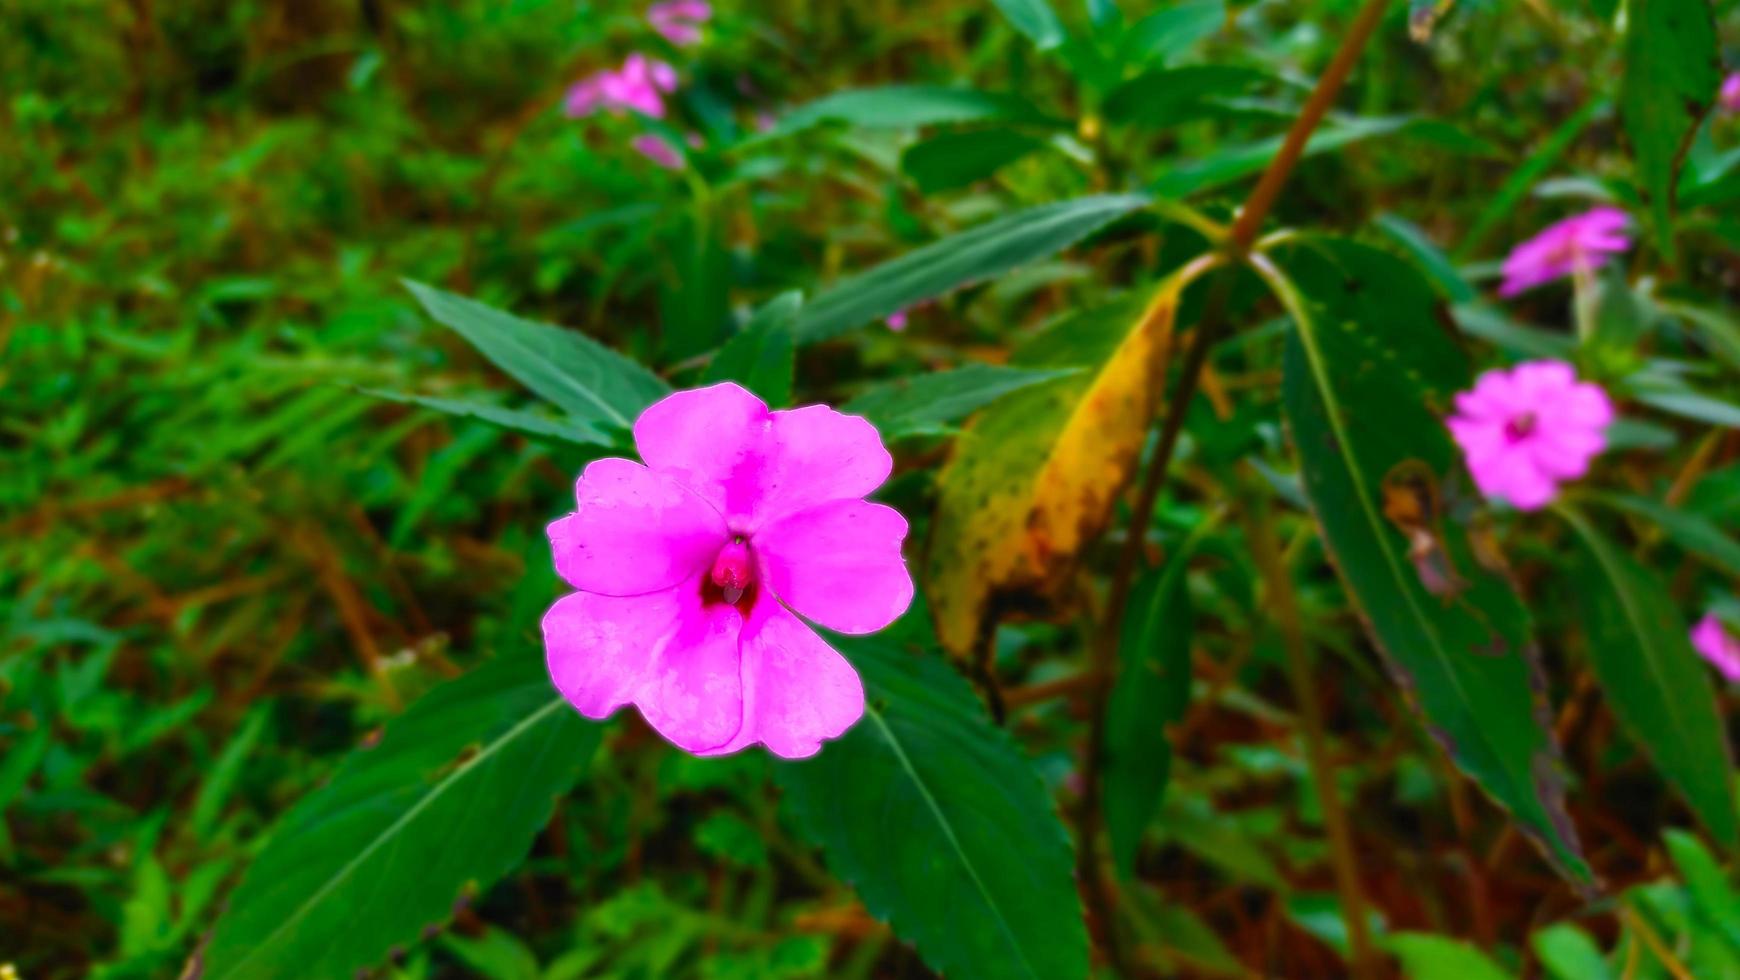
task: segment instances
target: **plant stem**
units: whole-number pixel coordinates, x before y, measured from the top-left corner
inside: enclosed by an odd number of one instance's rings
[[[1235,273],[1228,269],[1215,279],[1165,413],[1161,435],[1135,500],[1128,534],[1115,569],[1098,635],[1090,648],[1089,731],[1082,771],[1082,797],[1077,811],[1078,849],[1077,872],[1091,913],[1100,926],[1100,939],[1110,962],[1119,972],[1128,973],[1112,912],[1114,904],[1111,888],[1102,871],[1098,837],[1103,821],[1101,793],[1105,714],[1118,656],[1118,641],[1132,580],[1141,555],[1153,507],[1166,478],[1188,406],[1196,394],[1210,351],[1222,332]],[[1272,159],[1244,203],[1221,249],[1240,260],[1249,250],[1317,125],[1329,110],[1387,8],[1390,0],[1366,0]],[[1365,922],[1349,919],[1350,936],[1364,936]]]
[[[1348,932],[1352,973],[1356,977],[1371,977],[1376,975],[1356,854],[1348,819],[1339,797],[1333,764],[1327,750],[1323,713],[1317,697],[1302,620],[1290,571],[1281,558],[1267,499],[1256,493],[1249,494],[1246,525],[1252,554],[1265,585],[1266,603],[1279,626],[1288,665],[1288,675],[1304,737],[1307,763],[1320,804],[1331,849],[1332,863],[1341,905]]]

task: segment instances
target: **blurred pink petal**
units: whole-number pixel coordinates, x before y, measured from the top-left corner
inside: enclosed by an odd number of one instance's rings
[[[684,165],[684,159],[680,151],[660,136],[652,134],[641,134],[630,143],[635,150],[659,166],[671,170],[681,170]]]
[[[1728,682],[1740,683],[1740,637],[1727,627],[1714,612],[1705,615],[1691,631],[1691,641],[1697,652],[1716,668]]]
[[[1592,271],[1601,267],[1610,255],[1621,253],[1629,249],[1631,242],[1626,232],[1630,219],[1623,210],[1603,205],[1585,213],[1556,222],[1514,248],[1505,261],[1499,295],[1508,298],[1540,285],[1584,271]]]
[[[704,0],[668,0],[668,2],[657,3],[648,8],[647,19],[652,28],[671,43],[678,46],[692,45],[701,39],[701,28],[712,16],[712,6]]]
[[[1616,416],[1610,398],[1599,386],[1578,380],[1571,365],[1557,361],[1534,361],[1483,373],[1471,389],[1455,396],[1455,412],[1446,423],[1462,451],[1478,488],[1486,497],[1501,499],[1521,510],[1535,510],[1555,500],[1562,483],[1585,476],[1592,460],[1606,448],[1606,430]]]
[[[872,632],[899,618],[911,602],[914,587],[900,552],[908,524],[895,510],[861,500],[887,477],[892,462],[870,423],[820,405],[777,412],[734,383],[671,394],[642,413],[633,430],[646,466],[615,458],[590,463],[577,486],[578,511],[552,523],[549,532],[557,568],[579,591],[558,601],[545,616],[543,628],[551,680],[579,712],[598,719],[631,702],[668,741],[695,754],[718,754],[760,743],[779,756],[805,757],[850,727],[863,712],[863,689],[851,666],[792,612],[845,632]]]
[[[601,109],[616,113],[635,111],[654,118],[664,118],[665,110],[662,94],[674,91],[677,83],[675,71],[670,65],[636,53],[628,56],[618,70],[602,70],[584,78],[569,89],[564,106],[565,113],[571,117],[587,116]]]
[[[1740,70],[1728,75],[1722,83],[1719,94],[1719,105],[1725,111],[1731,113],[1740,113]]]
[[[905,308],[896,311],[888,316],[885,322],[888,328],[893,331],[898,332],[904,331],[908,324],[908,312]]]

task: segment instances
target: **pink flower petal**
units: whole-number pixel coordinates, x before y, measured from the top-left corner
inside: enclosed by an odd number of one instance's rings
[[[915,588],[900,551],[909,527],[905,519],[890,507],[854,499],[833,501],[789,515],[763,528],[754,539],[768,586],[777,597],[805,617],[842,633],[863,634],[885,628],[907,610]]]
[[[1698,653],[1716,668],[1729,682],[1740,682],[1740,637],[1736,637],[1715,613],[1708,613],[1691,630],[1691,642]]]
[[[704,605],[698,576],[665,591],[630,597],[609,597],[583,592],[562,597],[546,614],[543,623],[548,668],[555,686],[575,708],[588,717],[601,720],[623,704],[633,703],[653,728],[678,747],[698,754],[729,743],[741,729],[744,709],[738,646],[743,623],[739,610],[727,604]]]
[[[865,704],[862,682],[854,668],[816,633],[772,599],[758,602],[744,630],[741,644],[745,685],[745,722],[733,742],[707,754],[724,754],[760,741],[775,755],[796,759],[815,754],[824,740],[840,736],[862,716]]]
[[[678,392],[649,408],[634,425],[636,444],[649,466],[672,473],[722,512],[733,530],[747,533],[780,517],[827,501],[861,497],[883,483],[893,463],[874,427],[861,418],[843,415],[823,405],[770,413],[762,401],[729,381],[707,388]]]
[[[660,473],[628,460],[607,457],[589,464],[576,485],[577,512],[553,522],[547,529],[557,570],[575,588],[611,596],[629,596],[664,590],[706,568],[729,536],[721,515],[671,475]]]

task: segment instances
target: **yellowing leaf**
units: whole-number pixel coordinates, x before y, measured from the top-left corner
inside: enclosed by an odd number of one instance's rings
[[[939,479],[939,502],[927,558],[928,593],[942,644],[959,655],[971,650],[995,603],[1040,604],[1064,587],[1072,559],[1105,527],[1115,500],[1132,473],[1162,392],[1165,366],[1173,345],[1176,307],[1185,287],[1219,262],[1204,256],[1163,281],[1144,307],[1130,297],[1070,317],[1016,352],[1012,362],[1027,367],[1082,367],[1085,371],[1019,392],[997,402],[966,427]]]

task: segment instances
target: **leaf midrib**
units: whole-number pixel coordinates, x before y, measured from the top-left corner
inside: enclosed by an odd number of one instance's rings
[[[893,751],[901,767],[917,788],[951,847],[956,853],[984,903],[992,912],[998,924],[1029,975],[1036,978],[1041,976],[1034,967],[1000,906],[993,898],[975,866],[963,848],[953,826],[912,763],[903,746],[880,712],[873,706],[867,706],[866,714],[875,724]]]
[[[439,780],[412,807],[408,808],[361,851],[329,878],[317,892],[299,905],[293,914],[284,918],[279,925],[253,946],[247,956],[237,962],[225,975],[236,975],[241,968],[269,949],[281,934],[304,918],[332,891],[388,840],[396,837],[402,828],[414,819],[435,800],[497,752],[565,703],[563,697],[555,696],[544,706],[523,719],[491,741],[474,756]]]

